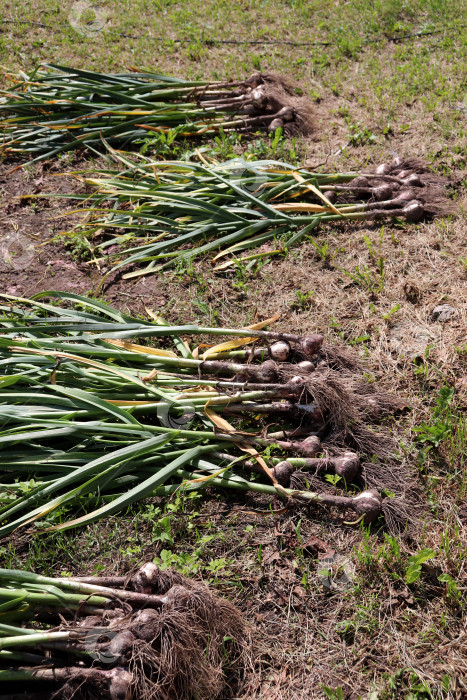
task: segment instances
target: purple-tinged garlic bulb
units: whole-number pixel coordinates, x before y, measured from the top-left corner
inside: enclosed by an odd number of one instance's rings
[[[372,523],[378,518],[382,511],[382,500],[380,494],[374,489],[365,491],[352,498],[352,508],[360,515],[364,515],[363,519],[365,523]]]
[[[285,106],[280,110],[278,111],[276,116],[284,121],[292,121],[294,118],[294,112],[292,108],[287,106]]]
[[[300,444],[300,451],[303,456],[308,457],[314,457],[320,452],[321,448],[321,442],[318,436],[312,436],[305,438]]]
[[[396,202],[409,202],[415,199],[416,199],[416,195],[415,191],[410,189],[407,189],[402,191],[395,197],[393,201]]]
[[[359,175],[348,184],[352,188],[369,188],[370,186],[369,180],[364,176]]]
[[[133,694],[132,690],[132,686],[134,682],[134,679],[131,673],[121,667],[112,668],[108,673],[109,680],[108,685],[110,700],[130,700]]]
[[[283,128],[284,124],[284,123],[283,119],[278,118],[274,118],[270,123],[268,127],[268,132],[272,133],[276,131],[279,128]]]
[[[152,562],[147,562],[143,564],[132,578],[132,584],[135,591],[149,595],[153,593],[154,587],[157,583],[159,575],[159,568]]]
[[[289,487],[292,474],[294,470],[293,466],[287,461],[285,460],[280,462],[272,468],[272,472],[278,483],[285,488]]]
[[[293,387],[296,388],[300,388],[305,386],[305,382],[304,378],[298,375],[291,378],[288,383]]]
[[[302,350],[306,355],[311,356],[315,355],[321,348],[324,340],[323,336],[317,334],[313,334],[308,336],[304,336],[300,341],[300,346]]]
[[[417,200],[412,200],[403,208],[402,212],[407,222],[415,223],[421,220],[424,214],[424,208],[421,202]]]
[[[393,191],[392,187],[388,184],[383,184],[373,188],[372,191],[373,195],[377,201],[385,201],[391,199],[393,195]]]
[[[355,478],[359,471],[360,467],[360,460],[358,455],[354,452],[348,451],[342,455],[333,459],[332,462],[333,467],[336,474],[346,479],[346,481],[350,483]]]
[[[413,173],[407,177],[402,179],[402,182],[404,186],[415,187],[424,187],[423,183],[419,177],[416,173]]]

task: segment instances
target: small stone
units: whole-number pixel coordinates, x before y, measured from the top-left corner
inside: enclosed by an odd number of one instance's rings
[[[457,314],[457,309],[456,309],[448,304],[439,305],[433,309],[431,319],[432,317],[432,321],[445,322]]]
[[[411,320],[407,319],[403,319],[395,323],[389,332],[391,348],[400,355],[402,355],[413,358],[419,356],[423,356],[427,346],[435,341],[436,336],[429,328],[415,323]]]
[[[354,565],[349,558],[339,553],[335,553],[332,555],[326,555],[319,557],[317,577],[319,581],[324,588],[335,592],[340,591],[344,591],[353,586],[356,576],[356,571]]]

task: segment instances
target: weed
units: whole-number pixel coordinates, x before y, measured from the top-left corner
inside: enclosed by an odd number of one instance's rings
[[[183,126],[179,126],[168,130],[166,133],[157,133],[156,135],[134,142],[140,146],[140,153],[143,155],[149,155],[156,154],[159,156],[165,156],[174,158],[185,150],[187,144],[178,140],[178,135],[183,132]]]
[[[60,242],[66,247],[76,262],[81,262],[92,258],[93,248],[88,238],[84,235],[82,231],[76,230],[78,231],[72,231],[60,234],[57,239]]]
[[[388,694],[384,693],[377,697],[386,700],[397,700],[404,697],[404,700],[431,700],[433,696],[427,683],[420,680],[419,676],[410,669],[403,668],[397,671],[387,679],[388,690]]]
[[[330,267],[331,262],[345,249],[341,247],[333,251],[332,252],[327,241],[319,241],[311,237],[310,241],[316,252],[319,258],[324,264],[325,266]]]
[[[223,129],[220,129],[219,134],[213,139],[214,147],[211,149],[205,149],[206,155],[215,155],[220,160],[227,160],[235,157],[235,147],[240,145],[242,142],[242,135],[235,132],[230,132],[226,133]]]
[[[329,687],[321,684],[321,688],[329,700],[343,700],[344,696],[342,687],[340,686],[335,689]]]
[[[310,305],[312,298],[315,292],[312,290],[305,292],[300,291],[302,290],[295,289],[295,294],[297,298],[293,301],[291,305],[293,309],[298,310],[303,310],[307,309]]]
[[[356,284],[367,291],[372,295],[378,295],[384,288],[385,281],[384,278],[384,258],[380,257],[377,262],[377,271],[371,270],[365,263],[360,267],[356,266],[353,272],[340,268],[340,270]]]
[[[279,144],[283,141],[283,129],[279,126],[275,131],[273,137],[271,141],[270,148],[273,154],[276,155]]]
[[[447,574],[441,574],[438,578],[438,582],[446,584],[446,597],[450,604],[451,604],[456,608],[460,607],[462,603],[461,589],[459,587],[455,579],[451,575]]]
[[[383,319],[387,321],[396,313],[401,309],[401,304],[397,303],[397,304],[393,306],[387,314],[383,314]]]
[[[406,583],[410,584],[414,583],[420,579],[422,571],[422,564],[436,556],[436,553],[433,549],[429,548],[420,551],[408,559],[408,563],[405,574],[405,579]]]
[[[326,481],[327,481],[334,486],[338,486],[336,485],[341,481],[341,477],[337,474],[326,474],[325,477]]]
[[[418,463],[421,468],[426,462],[427,456],[429,452],[439,447],[441,443],[451,436],[454,426],[452,407],[452,403],[454,395],[454,388],[445,384],[441,389],[438,397],[435,402],[435,407],[433,411],[430,423],[423,423],[412,428],[416,435],[415,441],[419,446]]]
[[[377,142],[377,137],[370,129],[366,127],[361,125],[357,122],[356,124],[348,123],[349,135],[349,144],[355,147],[360,146],[366,144],[371,144]]]

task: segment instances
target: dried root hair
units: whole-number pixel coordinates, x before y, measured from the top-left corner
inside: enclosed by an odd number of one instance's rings
[[[157,622],[154,626],[154,637],[150,643],[144,640],[137,640],[134,645],[130,667],[134,678],[133,697],[145,700],[172,700],[176,698],[187,700],[198,698],[205,700],[217,697],[222,687],[222,668],[218,665],[214,665],[208,660],[198,636],[198,627],[182,612],[174,610],[166,610],[159,614]]]
[[[195,585],[194,582],[172,569],[163,570],[155,566],[151,568],[151,575],[148,584],[151,588],[151,594],[156,595],[164,595],[175,585],[181,585],[189,589],[193,585]],[[139,572],[137,572],[134,578],[135,580]]]
[[[406,466],[401,462],[395,459],[389,459],[385,461],[366,462],[361,465],[361,478],[366,488],[375,488],[379,490],[387,490],[396,495],[400,495],[406,493],[409,484],[414,495],[418,495],[416,483],[413,476]]]
[[[423,503],[423,495],[413,473],[405,463],[392,458],[384,462],[367,462],[362,464],[360,479],[364,488],[375,488],[388,496],[383,499],[382,509],[385,519],[386,529],[392,534],[403,537],[414,538],[420,521],[425,510]]]
[[[312,102],[305,96],[298,96],[296,90],[296,86],[289,80],[280,75],[271,73],[261,75],[265,89],[265,98],[270,106],[271,112],[276,113],[285,108],[290,107],[293,113],[293,119],[284,123],[284,134],[289,137],[296,134],[309,135],[313,130],[314,114]]]
[[[351,373],[362,372],[362,360],[355,351],[341,344],[332,344],[324,343],[321,349],[320,355],[331,369],[338,371],[345,371]]]
[[[407,408],[407,402],[395,395],[377,388],[375,384],[363,381],[355,383],[354,391],[361,398],[363,402],[362,406],[368,415],[370,420],[375,420],[383,416],[389,415]]]
[[[130,668],[135,679],[135,697],[151,700],[171,700],[175,698],[182,700],[206,700],[217,697],[224,683],[223,667],[227,658],[231,667],[241,665],[248,643],[248,633],[239,611],[229,602],[213,594],[202,584],[192,582],[190,588],[175,583],[167,593],[167,601],[161,610],[152,612],[149,621],[138,625],[137,619],[131,626],[132,633],[141,637],[134,643]]]
[[[296,97],[291,99],[291,105],[293,109],[294,119],[284,125],[284,132],[287,137],[291,137],[299,134],[303,136],[308,136],[314,132],[314,111],[311,102],[305,97],[300,98]]]
[[[361,384],[361,380],[357,381],[350,376],[343,376],[332,370],[325,370],[308,374],[304,379],[304,387],[300,402],[316,402],[324,423],[323,436],[327,442],[338,447],[349,447],[364,455],[375,455],[381,459],[388,458],[394,450],[394,441],[389,434],[374,430],[368,423],[372,420],[368,410],[368,402],[361,392],[356,390],[357,384]],[[282,366],[279,371],[285,379],[290,379],[297,373],[292,366]]]
[[[298,363],[302,361],[308,361],[313,360],[317,366],[320,361],[326,364],[329,368],[338,371],[346,372],[353,374],[362,372],[362,363],[361,359],[354,350],[350,349],[343,345],[323,343],[323,344],[315,356],[311,357],[297,344],[291,348],[291,356],[288,362]]]
[[[409,157],[410,158],[405,158],[398,161],[393,161],[389,166],[389,170],[388,174],[395,175],[404,170],[413,170],[416,174],[429,173],[430,171],[426,164],[421,159]]]
[[[290,79],[283,76],[273,72],[268,73],[264,73],[260,74],[263,82],[266,85],[270,88],[287,94],[291,96],[296,96],[295,90],[299,86],[295,84]]]
[[[413,497],[389,498],[384,498],[382,506],[386,528],[391,535],[402,537],[415,538],[418,530],[419,523],[423,515],[424,509],[421,501],[416,501]]]

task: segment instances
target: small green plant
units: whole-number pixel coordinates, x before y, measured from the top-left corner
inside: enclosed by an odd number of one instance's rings
[[[401,562],[401,551],[400,544],[399,540],[395,537],[384,532],[385,545],[382,547],[381,552],[384,559],[388,565],[392,566]]]
[[[349,644],[354,642],[356,630],[356,626],[354,621],[345,619],[346,620],[341,620],[336,623],[335,628],[336,632],[345,642]]]
[[[275,131],[273,137],[271,141],[270,147],[273,154],[276,154],[278,147],[281,142],[283,138],[283,131],[282,127],[278,127]]]
[[[183,132],[184,125],[179,126],[141,140],[135,141],[136,144],[140,144],[140,153],[143,155],[154,153],[172,157],[183,151],[183,149],[178,140],[179,134]]]
[[[419,426],[415,426],[413,429],[416,434],[415,441],[420,447],[418,455],[418,462],[421,467],[425,464],[427,456],[430,451],[439,447],[441,443],[449,437],[452,433],[453,428],[452,413],[452,403],[454,395],[454,388],[446,385],[441,388],[438,398],[436,400],[430,423],[423,423]]]
[[[313,289],[307,292],[303,292],[300,290],[296,289],[295,294],[297,298],[292,304],[292,308],[299,310],[305,310],[309,305],[314,294]]]
[[[431,700],[432,695],[428,685],[419,678],[419,676],[410,669],[403,668],[397,670],[393,675],[389,676],[387,683],[389,692],[390,693],[388,697],[392,700],[399,700],[400,697],[406,700]],[[382,697],[387,698],[386,693]]]
[[[215,147],[209,151],[209,154],[214,154],[217,158],[228,159],[235,157],[235,147],[242,142],[242,135],[235,132],[226,132],[220,127],[219,135],[214,137]]]
[[[355,147],[362,145],[375,143],[377,140],[377,136],[367,127],[363,126],[358,122],[354,124],[348,122],[349,136],[349,144]]]
[[[297,538],[301,545],[303,545],[303,538],[301,534],[301,531],[302,519],[300,518],[295,528],[295,530]]]
[[[348,337],[344,338],[346,339],[350,346],[356,346],[363,345],[367,350],[367,345],[371,340],[371,336],[367,334],[363,335],[354,337]]]
[[[354,552],[360,566],[371,571],[377,567],[381,551],[374,552],[373,541],[370,535],[369,529],[366,527],[362,527],[362,538],[359,547],[354,547]]]
[[[329,244],[325,241],[319,241],[312,239],[311,243],[315,249],[320,259],[325,263],[329,263]]]
[[[211,560],[205,568],[208,572],[213,574],[216,576],[220,572],[224,570],[226,566],[226,560],[225,556],[220,558]]]
[[[78,262],[91,259],[93,253],[93,249],[92,245],[85,235],[83,231],[72,231],[60,234],[55,238],[64,245],[68,249],[74,260]]]
[[[365,263],[360,267],[356,266],[353,272],[340,268],[341,272],[353,280],[354,283],[371,293],[372,295],[379,294],[384,288],[385,283],[384,274],[384,258],[380,257],[376,262],[376,271],[372,270]]]
[[[321,688],[329,700],[343,700],[344,696],[342,687],[340,686],[335,689],[330,688],[329,686],[321,685]]]
[[[152,538],[154,541],[158,541],[170,544],[174,542],[171,530],[172,529],[171,520],[170,516],[166,516],[159,519],[154,525],[153,529]]]
[[[462,601],[461,596],[461,591],[455,579],[451,575],[447,574],[441,574],[438,578],[438,582],[446,584],[446,597],[448,601],[456,607],[459,607]]]
[[[249,256],[243,260],[238,258],[233,257],[232,260],[235,266],[235,274],[236,278],[232,284],[234,288],[244,291],[247,291],[246,281],[249,275],[253,273],[257,275],[263,267],[269,263],[269,255],[276,254],[282,251],[271,251],[271,253],[261,253],[257,255]]]
[[[206,563],[203,557],[208,544],[218,537],[215,535],[205,535],[198,540],[199,545],[193,550],[189,552],[185,551],[178,552],[164,549],[160,552],[159,557],[154,558],[154,562],[162,569],[174,568],[185,576],[191,576],[196,574],[201,571],[207,574],[213,574],[216,578],[218,573],[222,571],[230,576],[230,572],[224,571],[229,562],[223,557],[216,559],[211,559]]]
[[[202,298],[195,297],[191,302],[193,306],[199,310],[204,316],[204,317],[208,318],[213,321],[218,321],[218,311],[212,308],[212,306]]]
[[[450,690],[452,685],[452,681],[451,677],[447,674],[445,674],[442,679],[442,687],[444,691],[448,691]]]
[[[310,242],[315,249],[318,256],[325,266],[330,266],[331,262],[342,252],[345,251],[343,247],[338,248],[333,251],[332,252],[327,241],[321,241],[311,238]]]
[[[430,356],[435,346],[434,344],[429,344],[426,348],[422,357],[417,357],[413,359],[414,367],[414,375],[425,384],[428,385],[441,377],[442,379],[442,374],[436,365],[430,360]]]
[[[396,313],[401,309],[401,304],[398,303],[394,306],[393,306],[387,314],[383,314],[383,319],[387,321]]]
[[[427,561],[434,558],[436,556],[436,552],[432,549],[428,548],[429,549],[424,549],[412,556],[408,560],[408,565],[405,574],[405,581],[409,584],[414,583],[420,579],[422,571],[422,564]]]
[[[326,474],[325,477],[326,481],[327,481],[335,487],[338,484],[342,477],[337,474]]]

